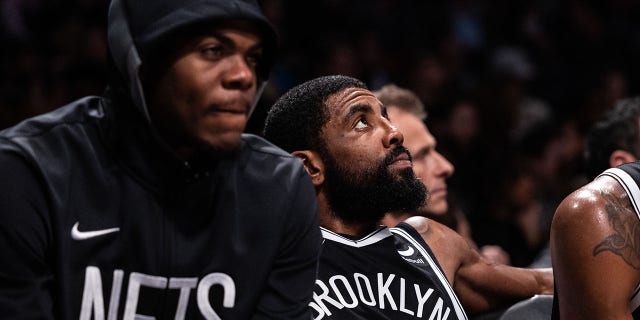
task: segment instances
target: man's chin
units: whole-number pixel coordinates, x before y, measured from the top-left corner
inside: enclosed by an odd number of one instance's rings
[[[404,176],[414,176],[414,174],[413,167],[411,166],[407,167],[404,167],[400,169],[401,174]]]
[[[234,132],[232,133],[227,133],[219,135],[214,138],[204,139],[199,140],[199,150],[216,155],[232,154],[240,148],[241,142],[241,132]]]
[[[427,197],[426,204],[416,211],[422,216],[443,216],[447,215],[448,211],[448,203],[445,201],[431,201]]]

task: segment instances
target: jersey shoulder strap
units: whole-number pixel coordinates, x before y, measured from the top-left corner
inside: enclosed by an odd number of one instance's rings
[[[640,162],[634,162],[630,163],[624,164],[614,168],[609,168],[598,176],[608,176],[617,180],[620,185],[624,188],[625,192],[628,196],[630,202],[637,217],[640,219],[640,190],[639,186],[640,182]],[[633,319],[640,319],[640,284],[634,292],[629,303],[630,310],[632,310]]]
[[[389,229],[394,236],[397,253],[408,263],[424,272],[425,277],[430,278],[449,298],[455,310],[457,319],[467,319],[466,314],[461,304],[453,290],[443,270],[431,249],[417,230],[405,222],[401,222],[395,227]]]

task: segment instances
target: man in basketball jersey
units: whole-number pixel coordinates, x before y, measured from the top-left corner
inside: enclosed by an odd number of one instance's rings
[[[465,312],[438,261],[415,227],[403,222],[392,228],[382,226],[378,223],[387,211],[414,210],[424,204],[426,189],[414,176],[410,153],[403,146],[403,134],[390,123],[384,107],[362,81],[346,76],[324,76],[306,82],[288,91],[274,105],[267,116],[264,133],[266,138],[301,159],[316,188],[324,241],[313,299],[310,305],[314,319],[467,319]],[[481,305],[483,298],[474,286],[483,281],[461,278],[458,286],[463,293]],[[446,228],[431,229],[419,220],[416,224],[421,232],[443,232]],[[458,237],[450,249],[459,250],[458,244],[465,241],[451,229],[445,230]],[[438,237],[436,245],[446,247],[448,239]],[[538,285],[541,279],[520,279]],[[484,277],[482,273],[468,272],[469,276]],[[479,269],[489,268],[477,260]],[[451,257],[464,257],[453,253]]]
[[[587,175],[591,178],[601,172],[596,178],[567,196],[557,208],[551,227],[551,251],[557,291],[554,297],[553,319],[569,320],[574,319],[640,319],[640,246],[638,242],[640,238],[640,163],[637,159],[640,146],[640,97],[621,100],[592,127],[587,137],[586,161]]]

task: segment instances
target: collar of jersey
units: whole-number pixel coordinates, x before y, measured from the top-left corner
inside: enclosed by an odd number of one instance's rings
[[[386,238],[392,236],[390,231],[386,226],[381,226],[381,227],[369,234],[365,236],[360,239],[351,239],[334,232],[322,227],[320,228],[324,239],[340,243],[348,246],[357,247],[363,247],[372,244],[376,243],[381,240]]]

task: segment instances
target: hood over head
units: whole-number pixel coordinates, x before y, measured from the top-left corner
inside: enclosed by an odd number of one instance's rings
[[[258,90],[250,114],[254,109],[268,79],[270,69],[274,62],[277,48],[277,35],[275,30],[263,14],[257,0],[112,0],[109,8],[108,21],[108,43],[111,57],[117,70],[126,83],[125,85],[135,105],[148,121],[151,122],[145,101],[143,88],[139,78],[140,67],[145,58],[144,53],[175,32],[184,28],[209,21],[213,22],[222,20],[239,19],[245,19],[255,22],[262,34],[262,39],[264,46],[264,69],[258,70]]]

